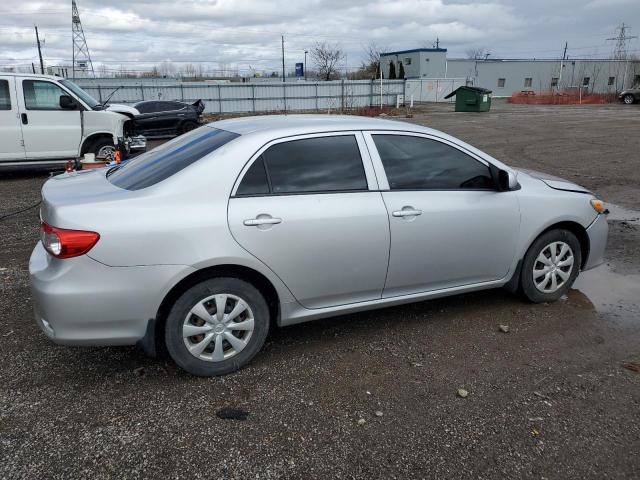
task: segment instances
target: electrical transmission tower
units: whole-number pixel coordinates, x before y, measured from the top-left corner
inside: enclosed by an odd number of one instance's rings
[[[627,73],[628,71],[629,59],[627,49],[627,42],[630,40],[639,38],[636,36],[627,35],[627,31],[630,27],[622,23],[617,29],[619,33],[616,37],[608,38],[607,41],[615,41],[616,43],[614,48],[613,59],[625,62],[624,72],[622,80],[622,89],[624,90],[626,82]]]
[[[74,79],[76,75],[76,71],[86,72],[91,71],[92,76],[95,76],[93,66],[83,30],[77,6],[75,0],[72,0],[72,32],[73,50],[72,63],[72,75]]]

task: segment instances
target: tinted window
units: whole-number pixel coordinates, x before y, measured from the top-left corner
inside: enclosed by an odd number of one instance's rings
[[[142,189],[162,181],[195,162],[240,135],[213,128],[207,127],[194,130],[156,148],[133,159],[112,172],[108,177],[113,184],[121,188],[132,190]]]
[[[184,108],[186,106],[185,105],[179,102],[164,102],[165,104],[164,108],[168,111],[176,110],[180,110]]]
[[[315,192],[361,190],[367,190],[367,182],[357,142],[354,136],[350,135],[340,136],[312,138],[281,143],[270,147],[263,155],[271,183],[272,193],[292,193]]]
[[[459,150],[438,141],[418,137],[397,135],[372,135],[381,158],[391,189],[459,189],[463,188],[482,189],[486,188],[493,189],[494,185],[488,167]]]
[[[8,81],[6,80],[0,80],[0,110],[11,110],[11,100]]]
[[[23,89],[25,105],[28,110],[63,110],[59,104],[60,96],[69,94],[53,83],[45,81],[29,80],[23,80]]]
[[[136,107],[140,112],[141,113],[151,113],[159,111],[160,109],[159,107],[161,102],[147,101],[149,102],[142,102],[136,105]]]
[[[244,176],[236,192],[236,195],[251,195],[268,194],[270,191],[262,156],[253,163]]]

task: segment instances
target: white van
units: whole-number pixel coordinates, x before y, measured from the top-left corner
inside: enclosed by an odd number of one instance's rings
[[[110,158],[117,147],[126,155],[131,150],[143,150],[147,147],[144,137],[134,137],[133,117],[139,113],[136,109],[125,105],[102,105],[70,80],[55,76],[31,74],[0,73],[0,166],[33,165],[51,164],[80,157],[87,153],[93,153],[98,158]]]

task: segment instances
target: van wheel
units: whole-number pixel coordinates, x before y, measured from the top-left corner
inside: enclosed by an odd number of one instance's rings
[[[525,256],[522,267],[521,276],[522,291],[529,300],[535,303],[552,302],[557,300],[568,292],[579,273],[581,262],[581,251],[579,242],[573,233],[566,230],[559,229],[549,231],[539,236],[530,247]]]
[[[189,373],[200,376],[213,376],[222,375],[238,370],[249,362],[263,346],[269,329],[270,322],[268,305],[261,293],[252,285],[240,279],[228,277],[219,277],[204,281],[192,287],[181,295],[175,303],[168,316],[165,328],[165,340],[169,354],[178,365]]]
[[[100,138],[95,141],[89,150],[89,153],[95,153],[96,160],[105,161],[109,161],[113,160],[116,148],[111,138],[105,138]]]

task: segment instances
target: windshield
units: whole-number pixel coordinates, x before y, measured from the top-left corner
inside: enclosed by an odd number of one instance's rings
[[[61,84],[70,90],[76,95],[92,109],[100,103],[94,99],[94,98],[73,82],[67,79],[65,79],[60,81]]]
[[[166,179],[239,136],[238,134],[206,126],[182,135],[173,140],[162,145],[131,160],[117,169],[108,170],[107,177],[111,183],[123,189],[136,190],[148,187]]]

